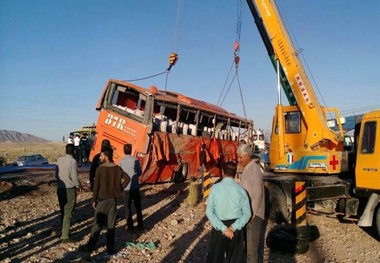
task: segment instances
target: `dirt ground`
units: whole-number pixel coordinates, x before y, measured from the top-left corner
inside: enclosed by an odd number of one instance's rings
[[[205,206],[201,203],[193,207],[185,206],[189,183],[175,184],[144,185],[141,189],[144,221],[146,229],[141,232],[128,233],[125,228],[126,224],[124,219],[118,221],[116,231],[116,248],[118,252],[113,258],[108,257],[105,252],[105,232],[103,232],[99,241],[97,250],[91,254],[91,259],[85,258],[85,253],[78,250],[79,245],[87,243],[91,229],[94,211],[91,206],[91,192],[83,192],[79,195],[77,205],[72,222],[71,232],[73,237],[82,241],[74,244],[63,244],[59,243],[60,229],[60,224],[58,203],[56,195],[56,185],[52,175],[41,175],[37,173],[12,181],[12,190],[0,192],[0,262],[145,262],[205,262],[207,257],[207,246],[211,227],[205,215]],[[307,214],[308,223],[318,227],[320,234],[318,239],[310,243],[310,248],[307,253],[298,255],[286,254],[265,247],[264,262],[283,262],[287,263],[300,262],[311,263],[322,262],[326,263],[351,262],[380,262],[380,242],[352,222],[341,223],[337,218],[320,215]],[[88,185],[88,173],[80,173],[80,180],[84,185]],[[118,213],[123,215],[123,207],[120,202]],[[5,189],[11,185],[3,182],[1,189]],[[267,227],[267,233],[273,226],[270,222]]]

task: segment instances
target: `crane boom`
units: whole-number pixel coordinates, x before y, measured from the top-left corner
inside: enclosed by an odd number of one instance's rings
[[[271,167],[275,170],[298,172],[329,173],[336,173],[348,169],[344,165],[334,166],[329,170],[329,162],[336,160],[342,165],[342,160],[347,159],[347,155],[343,152],[343,131],[338,110],[334,108],[330,109],[321,106],[294,46],[273,0],[246,0],[272,63],[275,67],[277,59],[280,63],[279,72],[281,85],[291,106],[278,105],[272,129],[271,160]],[[328,125],[327,112],[332,112],[337,119],[339,131],[335,133]],[[289,155],[305,165],[301,166],[294,166],[289,160]],[[289,127],[295,118],[299,118],[297,123],[298,127],[294,128]],[[323,169],[314,169],[318,167]]]
[[[276,57],[271,42],[263,24],[263,21],[259,15],[253,3],[253,1],[247,1],[249,7],[253,16],[260,35],[264,43],[266,50],[267,48],[268,55],[270,58],[273,66],[276,71],[277,71],[276,61]],[[283,69],[280,64],[280,81],[282,86],[284,90],[290,105],[297,105],[297,101],[295,99],[289,83],[286,77]]]
[[[274,52],[275,59],[278,59],[282,68],[291,87],[291,91],[284,89],[286,95],[294,94],[295,99],[300,108],[306,120],[314,120],[308,122],[309,133],[305,143],[312,145],[316,144],[320,141],[326,139],[337,145],[339,140],[336,135],[327,125],[327,120],[325,112],[320,105],[307,75],[284,25],[275,4],[273,0],[255,0],[258,13],[254,8],[254,4],[252,0],[247,0],[249,6],[254,16],[260,14],[262,20],[265,25],[266,32]],[[269,45],[268,41],[264,40],[266,46]],[[262,37],[265,33],[260,33]]]

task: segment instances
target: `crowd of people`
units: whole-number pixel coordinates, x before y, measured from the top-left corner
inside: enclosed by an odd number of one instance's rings
[[[208,257],[207,262],[211,263],[234,262],[262,262],[264,247],[265,225],[265,195],[263,179],[263,172],[258,163],[252,156],[252,150],[247,144],[241,144],[237,150],[237,164],[233,162],[224,163],[222,169],[222,179],[211,187],[211,192],[207,199],[206,214],[213,228],[210,234],[210,240],[208,244]],[[113,161],[113,151],[110,141],[106,139],[101,142],[101,150],[92,160],[89,179],[91,188],[93,194],[92,205],[95,211],[93,224],[88,244],[80,248],[85,251],[90,252],[95,250],[97,242],[103,227],[107,227],[107,251],[110,255],[115,254],[115,229],[117,213],[117,200],[122,198],[124,203],[126,226],[126,231],[134,231],[131,207],[134,203],[137,219],[137,227],[140,232],[144,228],[138,178],[142,173],[139,161],[131,155],[132,151],[132,144],[124,144],[124,156],[117,166]],[[78,179],[77,168],[76,149],[75,138],[73,138],[73,144],[70,140],[66,146],[66,155],[58,158],[56,175],[57,183],[57,193],[61,215],[61,243],[77,242],[70,237],[70,222],[76,202],[77,194],[84,189]],[[207,170],[206,164],[202,167]],[[236,173],[239,167],[240,173]]]
[[[77,163],[85,163],[89,161],[90,149],[91,151],[92,144],[92,140],[89,138],[87,133],[79,134],[70,133],[69,137],[67,141],[68,144],[73,144],[74,146],[74,158],[76,159]]]
[[[138,222],[138,230],[144,230],[138,179],[141,174],[141,169],[140,164],[136,158],[131,156],[132,148],[131,143],[124,146],[125,157],[120,162],[120,166],[113,163],[113,150],[109,140],[102,140],[101,151],[93,159],[90,171],[90,180],[91,190],[93,194],[92,203],[94,210],[94,219],[89,240],[86,246],[82,246],[80,249],[91,253],[95,248],[102,229],[107,227],[107,253],[111,255],[115,254],[115,229],[117,213],[117,202],[122,196],[125,203],[125,217],[128,227],[128,231],[133,231],[133,224],[131,207],[132,201],[135,205]],[[60,208],[61,218],[61,243],[74,243],[78,241],[70,237],[70,223],[75,206],[78,192],[84,190],[78,178],[77,165],[77,161],[75,157],[75,143],[68,143],[66,146],[66,154],[57,160],[57,169],[56,173],[57,187],[57,194]]]

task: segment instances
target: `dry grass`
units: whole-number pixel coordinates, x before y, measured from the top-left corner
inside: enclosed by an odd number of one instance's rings
[[[192,179],[190,182],[188,189],[188,195],[187,197],[184,201],[184,205],[187,207],[193,207],[198,204],[198,203],[201,198],[200,199],[201,193],[201,187],[202,187],[196,180]]]
[[[53,142],[41,143],[20,143],[4,142],[0,142],[0,159],[2,159],[5,165],[16,161],[18,157],[25,154],[29,154],[38,153],[48,159],[49,163],[55,163],[58,158],[59,157],[65,154],[65,148],[66,142],[57,143]]]

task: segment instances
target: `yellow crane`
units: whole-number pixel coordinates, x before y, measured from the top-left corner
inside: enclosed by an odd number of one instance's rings
[[[274,0],[246,0],[265,46],[278,75],[278,102],[273,120],[269,159],[271,173],[265,176],[270,195],[272,217],[280,217],[284,221],[291,222],[295,206],[293,200],[294,182],[299,181],[305,182],[307,193],[307,198],[308,207],[318,211],[333,212],[340,210],[345,213],[345,217],[359,216],[359,226],[370,226],[375,223],[380,236],[380,131],[379,127],[380,117],[380,109],[364,114],[361,123],[357,124],[355,135],[355,152],[347,152],[344,147],[344,136],[339,111],[335,108],[326,108],[320,104],[280,15]],[[338,126],[338,131],[332,130],[328,124],[328,112],[335,116]],[[366,207],[363,213],[358,212],[359,202],[359,197],[365,197]],[[281,86],[289,102],[289,106],[282,105],[280,92]]]

